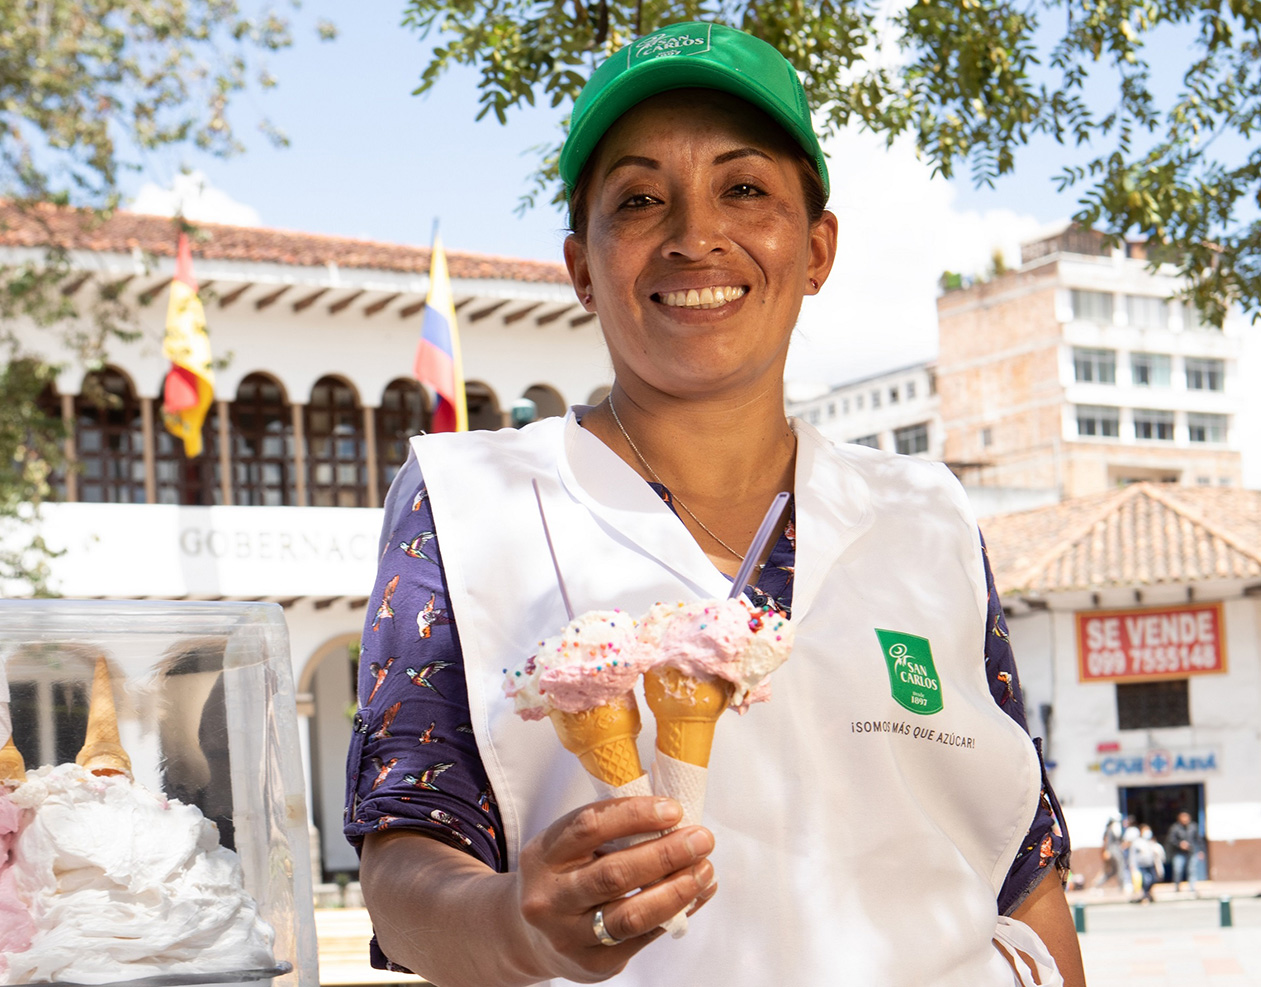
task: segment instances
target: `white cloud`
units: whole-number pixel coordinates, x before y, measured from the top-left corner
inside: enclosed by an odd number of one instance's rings
[[[166,216],[172,216],[181,213],[187,220],[243,226],[261,226],[260,214],[252,207],[236,201],[227,194],[211,185],[203,172],[195,171],[177,175],[168,189],[149,182],[140,187],[130,208],[136,212]]]
[[[1034,236],[1043,225],[1035,216],[1002,209],[980,212],[955,208],[956,189],[916,156],[912,142],[900,141],[886,149],[883,138],[872,133],[846,132],[826,143],[832,189],[831,208],[840,221],[838,256],[829,280],[816,298],[806,298],[786,371],[789,381],[834,384],[932,357],[937,351],[936,314],[937,281],[944,270],[980,275],[989,268],[996,247],[1010,267],[1019,264],[1019,243]]]

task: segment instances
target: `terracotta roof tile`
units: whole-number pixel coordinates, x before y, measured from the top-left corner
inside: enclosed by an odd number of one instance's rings
[[[982,523],[1000,595],[1043,595],[1054,592],[1234,579],[1261,579],[1261,491],[1232,488],[1191,487],[1143,483],[1038,509],[987,518]]]
[[[336,266],[427,274],[431,249],[333,236],[197,222],[193,257],[314,267]],[[0,246],[39,247],[55,244],[71,249],[130,254],[135,248],[157,256],[174,256],[177,237],[175,221],[167,217],[119,211],[102,223],[89,212],[43,204],[22,210],[0,201]],[[562,284],[570,283],[563,264],[458,252],[447,249],[450,276],[461,279],[491,279]]]

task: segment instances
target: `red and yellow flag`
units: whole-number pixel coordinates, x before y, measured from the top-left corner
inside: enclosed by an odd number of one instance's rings
[[[173,435],[183,440],[186,457],[193,458],[202,452],[202,427],[214,395],[214,379],[210,346],[203,307],[197,293],[197,284],[192,273],[191,250],[187,234],[179,233],[176,272],[171,283],[163,353],[173,364],[165,379],[163,408],[165,428]]]

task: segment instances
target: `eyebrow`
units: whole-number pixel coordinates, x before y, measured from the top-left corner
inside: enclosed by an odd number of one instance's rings
[[[717,166],[743,157],[752,156],[757,156],[765,159],[769,161],[773,160],[770,155],[754,147],[743,147],[718,155],[713,162]]]
[[[655,159],[644,156],[630,155],[626,155],[614,162],[606,171],[604,177],[606,178],[619,168],[636,165],[655,170],[660,169],[660,162]]]
[[[654,170],[658,170],[662,166],[658,160],[646,156],[634,155],[626,155],[614,162],[606,171],[604,177],[606,178],[620,168],[630,166],[640,166]],[[717,166],[748,156],[757,156],[769,161],[773,160],[770,155],[757,148],[749,146],[734,149],[723,153],[715,157],[712,163]]]

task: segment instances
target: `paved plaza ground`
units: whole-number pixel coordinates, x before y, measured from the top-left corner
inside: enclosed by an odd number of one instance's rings
[[[1133,904],[1114,887],[1106,891],[1070,891],[1069,904],[1079,907],[1086,932],[1080,935],[1089,987],[1261,987],[1261,883],[1201,882],[1196,898],[1187,891],[1174,892],[1170,885],[1156,885],[1154,905]],[[424,983],[418,979],[369,969],[366,944],[371,929],[366,911],[360,908],[316,909],[316,921],[319,937],[321,983],[327,987]],[[1222,927],[1222,897],[1228,898],[1231,927]]]
[[[1081,908],[1085,932],[1080,935],[1089,987],[1261,987],[1261,882],[1239,883],[1201,882],[1194,898],[1188,891],[1174,892],[1169,884],[1155,886],[1155,904],[1135,904],[1115,890],[1069,892],[1070,903]],[[1223,898],[1229,899],[1229,927],[1223,927]]]

